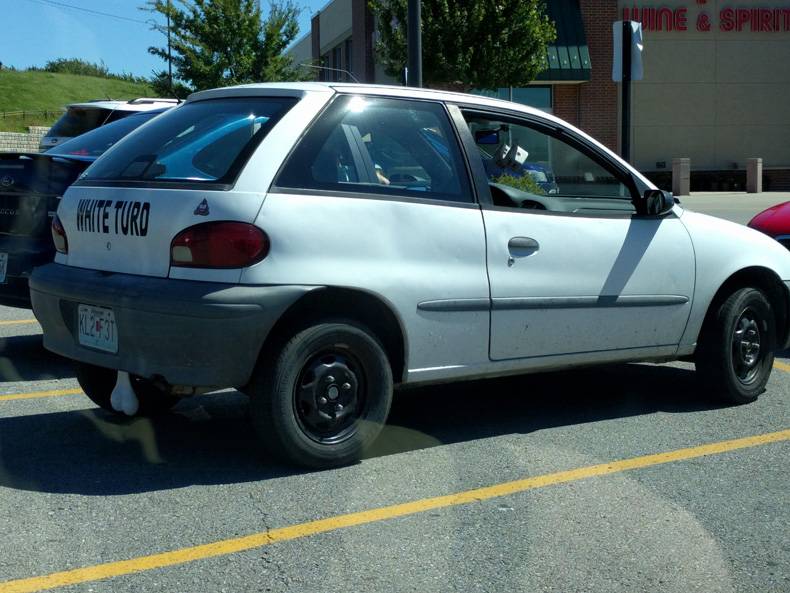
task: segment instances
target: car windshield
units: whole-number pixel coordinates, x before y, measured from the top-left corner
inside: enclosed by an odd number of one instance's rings
[[[48,136],[59,137],[74,137],[83,134],[100,126],[105,122],[111,111],[107,109],[100,108],[69,107],[66,112],[52,127],[48,133]]]
[[[119,140],[163,111],[152,111],[133,115],[101,127],[71,139],[47,151],[48,154],[63,156],[99,157]]]
[[[537,182],[548,182],[547,176],[545,172],[537,170],[527,170],[527,173]]]
[[[87,170],[82,179],[86,181],[140,182],[167,181],[209,182],[219,180],[232,173],[231,168],[244,150],[254,148],[272,126],[294,103],[295,99],[279,98],[250,98],[238,99],[227,98],[192,102],[171,111],[140,132],[135,142],[123,145]]]

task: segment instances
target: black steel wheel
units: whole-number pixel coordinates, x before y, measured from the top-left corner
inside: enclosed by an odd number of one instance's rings
[[[318,353],[304,364],[294,387],[294,412],[300,427],[306,435],[320,443],[331,444],[341,442],[352,437],[358,426],[358,422],[364,415],[366,404],[366,388],[364,371],[360,363],[346,345],[340,344],[326,349]]]
[[[77,362],[76,375],[79,384],[84,392],[96,405],[114,414],[126,415],[113,409],[111,405],[111,395],[117,380],[117,371],[99,366]],[[130,381],[139,402],[139,408],[135,416],[154,416],[168,411],[178,402],[178,398],[157,388],[152,382],[135,375],[130,375]]]
[[[706,388],[714,388],[719,395],[732,402],[740,404],[752,402],[763,392],[772,369],[776,344],[776,322],[770,303],[763,292],[755,288],[743,288],[733,292],[715,311],[711,311],[706,319],[698,344],[696,359],[697,370]]]
[[[733,370],[739,381],[746,386],[758,379],[760,368],[759,363],[761,359],[761,319],[759,313],[755,311],[753,307],[747,306],[739,315],[733,328],[731,340],[731,350]]]
[[[316,324],[299,332],[279,348],[263,356],[247,391],[251,397],[250,412],[257,434],[268,452],[287,462],[314,468],[328,468],[355,462],[378,435],[386,420],[392,399],[393,381],[388,359],[380,343],[370,331],[350,322]]]

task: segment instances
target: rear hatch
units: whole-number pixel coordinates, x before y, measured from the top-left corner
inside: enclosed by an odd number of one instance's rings
[[[65,230],[68,241],[67,265],[90,269],[150,276],[165,277],[169,274],[171,241],[177,233],[193,225],[213,221],[235,221],[253,223],[262,204],[264,194],[240,194],[236,192],[165,188],[97,187],[71,186],[57,213]]]
[[[85,169],[89,163],[78,160],[41,154],[0,153],[0,235],[11,235],[21,237],[50,238],[50,213],[56,212],[60,197]]]
[[[266,188],[260,188],[260,193],[233,192],[233,184],[244,165],[271,128],[297,101],[289,97],[227,97],[188,102],[164,114],[121,141],[99,159],[65,195],[58,212],[68,240],[67,265],[85,268],[166,278],[170,269],[170,246],[174,237],[189,226],[214,221],[236,221],[252,225],[260,209]]]
[[[103,125],[113,110],[97,106],[77,105],[79,106],[69,106],[63,116],[60,117],[41,140],[40,147],[45,150],[54,146],[70,138],[78,136]]]

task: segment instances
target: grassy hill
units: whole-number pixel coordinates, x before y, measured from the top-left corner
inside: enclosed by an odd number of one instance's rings
[[[93,99],[128,99],[144,96],[153,96],[153,92],[149,85],[114,79],[45,72],[17,72],[2,70],[0,74],[0,131],[25,131],[28,125],[50,125],[60,116],[59,111],[65,104]],[[3,116],[4,112],[25,111],[35,112],[50,111],[49,114],[33,113],[22,116]]]

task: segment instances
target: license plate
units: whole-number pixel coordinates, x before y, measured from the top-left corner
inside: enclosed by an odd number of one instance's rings
[[[0,253],[0,283],[5,283],[6,279],[8,258],[8,253]]]
[[[80,345],[89,347],[117,354],[118,348],[117,328],[114,313],[111,309],[87,305],[79,304],[78,309],[78,340]]]

